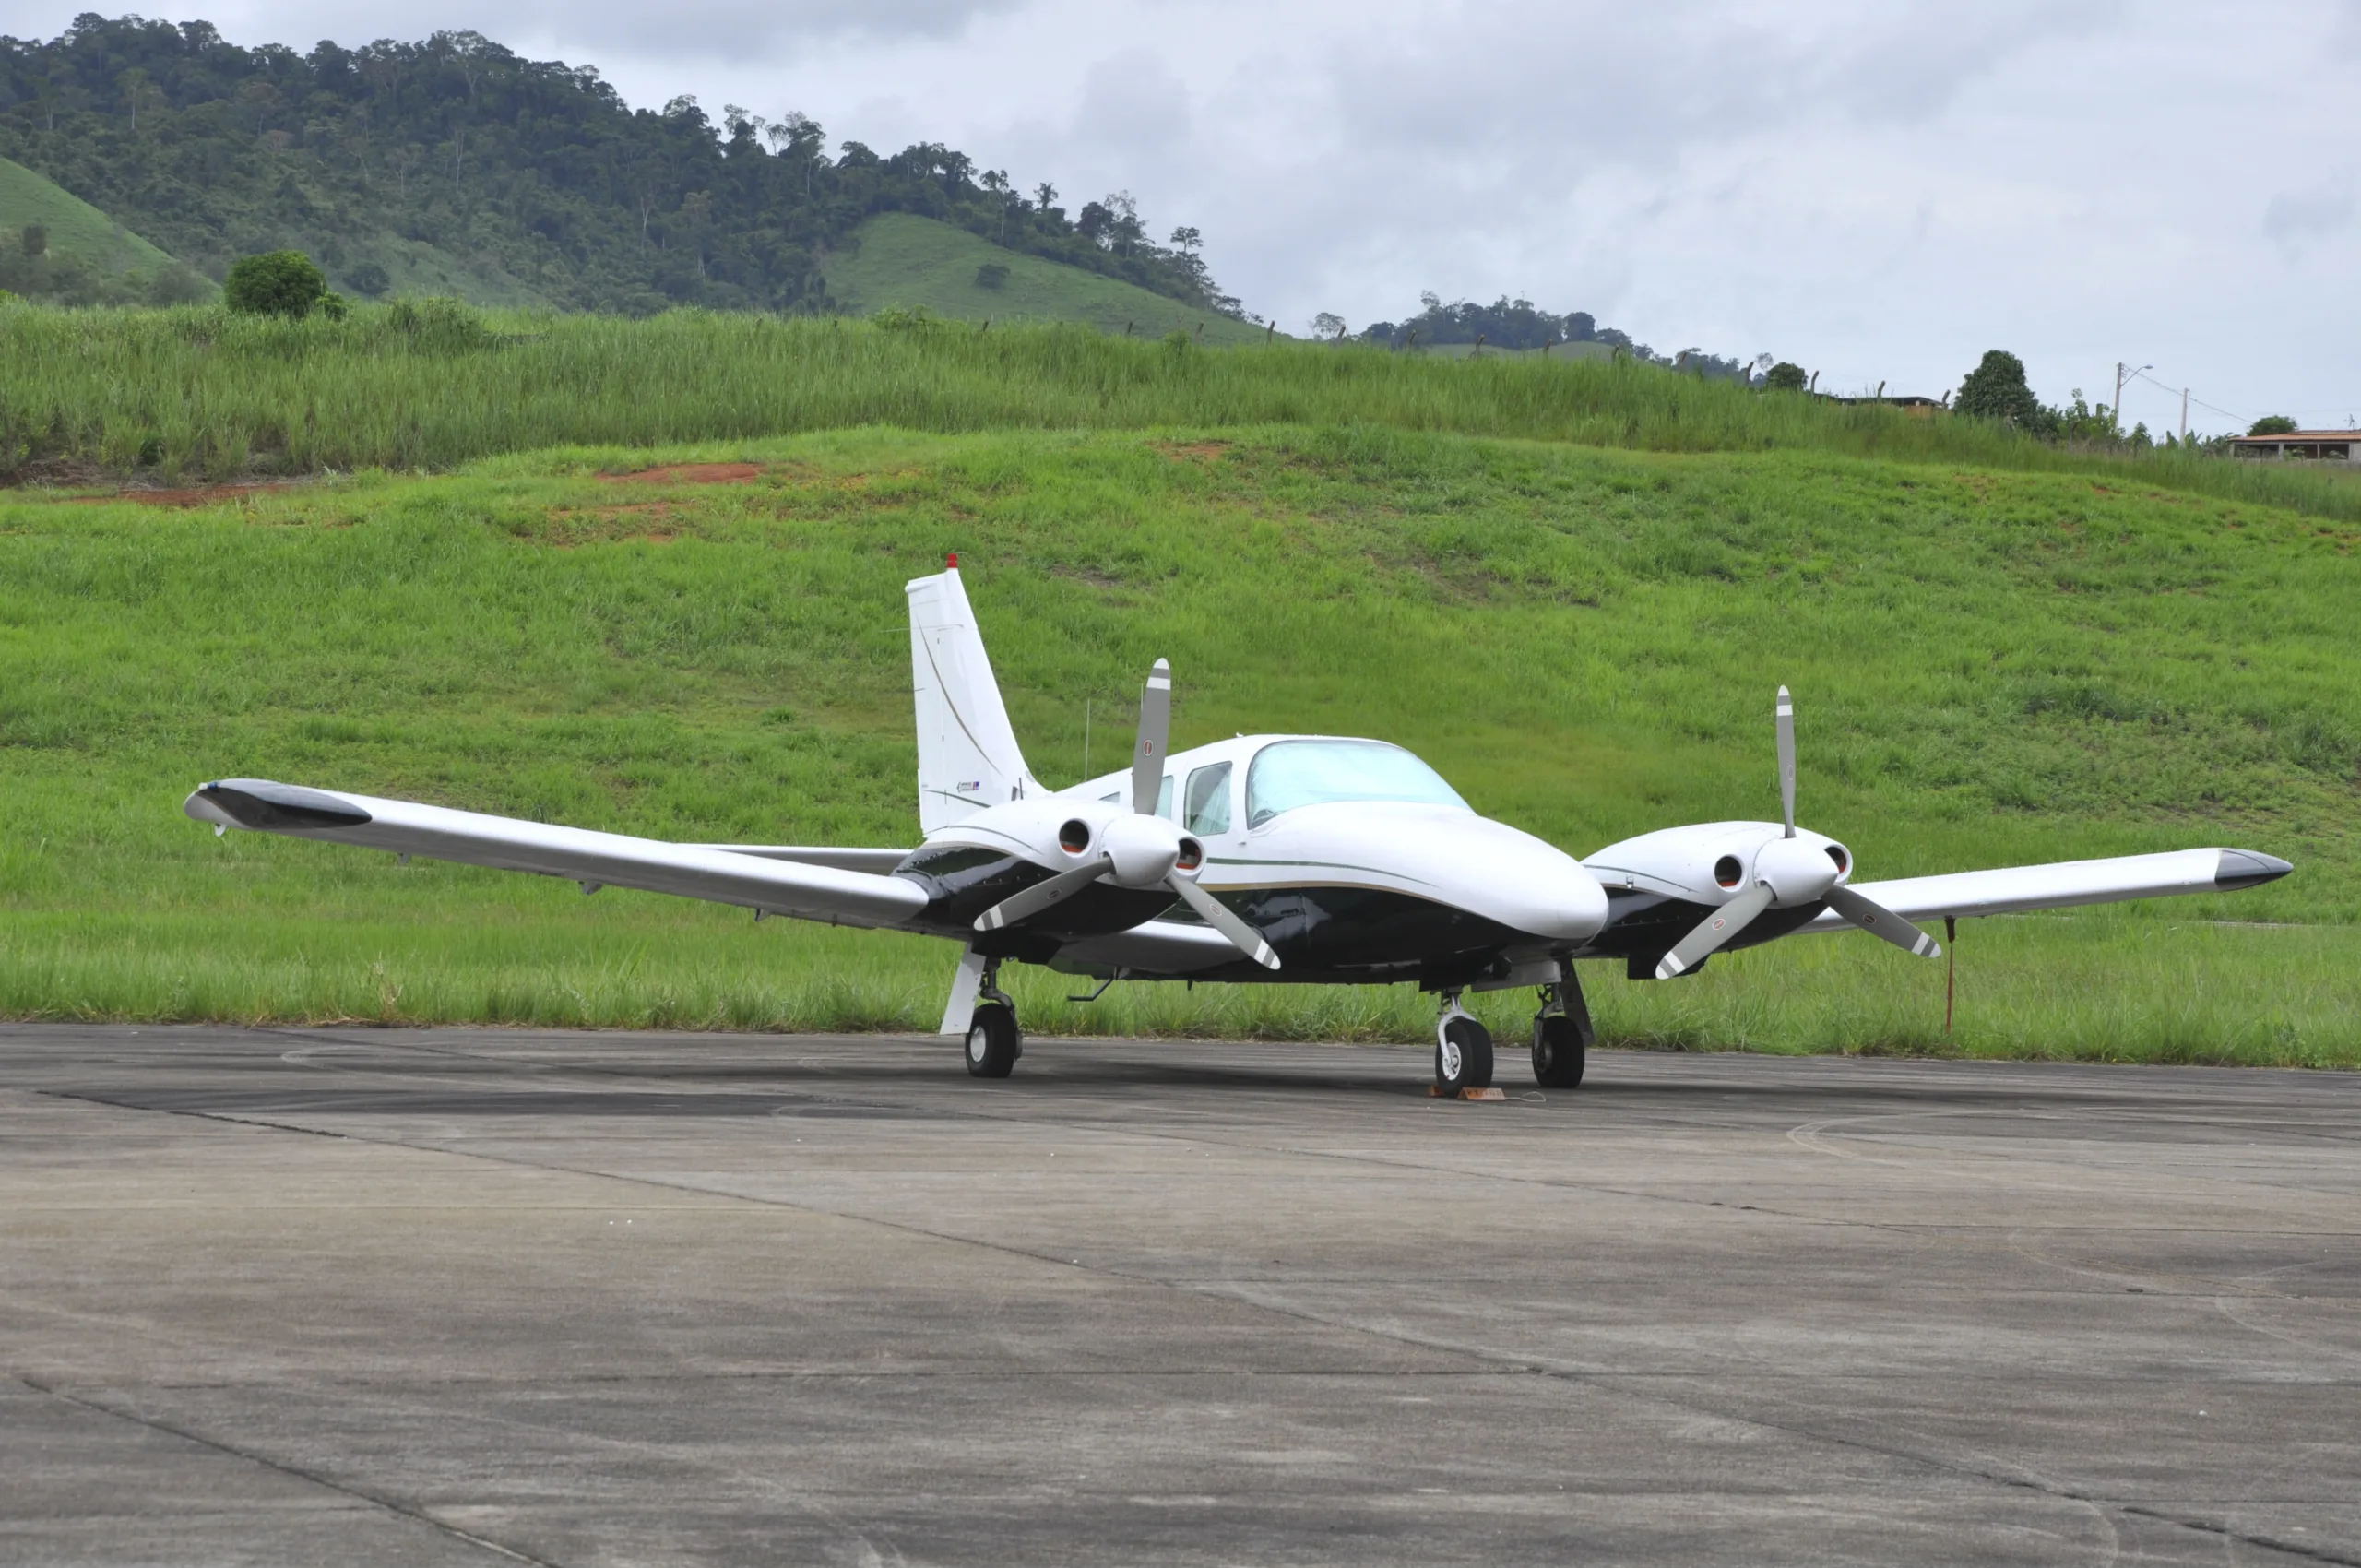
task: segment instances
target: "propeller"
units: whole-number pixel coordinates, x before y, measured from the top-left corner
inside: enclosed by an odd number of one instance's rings
[[[1156,814],[1161,790],[1171,707],[1171,682],[1169,662],[1159,658],[1153,667],[1142,697],[1132,773],[1132,813],[1110,821],[1100,837],[1100,852],[1090,860],[1017,892],[984,912],[974,923],[979,932],[996,931],[1038,915],[1102,878],[1133,889],[1160,887],[1171,893],[1246,955],[1267,968],[1278,970],[1281,961],[1258,931],[1199,885],[1189,873],[1196,870],[1195,845]],[[1192,856],[1186,868],[1180,863],[1184,853]]]
[[[1797,837],[1795,804],[1797,768],[1792,697],[1784,685],[1777,692],[1775,728],[1784,835],[1757,850],[1752,873],[1755,883],[1695,926],[1658,962],[1655,977],[1667,980],[1692,968],[1731,941],[1766,909],[1823,903],[1845,921],[1916,956],[1940,956],[1941,946],[1919,927],[1838,881],[1845,873],[1833,859]]]

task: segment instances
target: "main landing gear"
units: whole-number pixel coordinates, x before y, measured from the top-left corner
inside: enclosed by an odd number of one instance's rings
[[[1595,1032],[1579,983],[1568,963],[1564,968],[1568,978],[1561,983],[1540,987],[1540,1008],[1534,1020],[1531,1056],[1536,1082],[1546,1087],[1573,1088],[1582,1082],[1587,1048],[1595,1042]]]
[[[1582,1082],[1587,1049],[1595,1042],[1595,1032],[1580,985],[1568,968],[1566,980],[1540,987],[1540,1007],[1534,1020],[1531,1056],[1536,1081],[1544,1087],[1573,1088]],[[1492,1038],[1481,1023],[1464,1010],[1458,992],[1446,993],[1437,1032],[1435,1083],[1438,1093],[1453,1097],[1463,1090],[1489,1088],[1493,1083],[1495,1054]]]
[[[1022,1051],[1022,1040],[1013,1001],[997,988],[998,958],[986,961],[966,1039],[965,1059],[968,1074],[979,1078],[1007,1078]]]
[[[1463,1009],[1458,992],[1445,993],[1442,1014],[1438,1023],[1435,1059],[1435,1087],[1442,1095],[1455,1096],[1465,1089],[1480,1089],[1491,1087],[1494,1068],[1493,1040],[1484,1026]]]

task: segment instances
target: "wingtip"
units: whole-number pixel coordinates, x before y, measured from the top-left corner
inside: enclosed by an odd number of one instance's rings
[[[2218,890],[2232,891],[2262,885],[2284,877],[2294,869],[2290,861],[2257,851],[2225,849],[2219,850],[2215,885]]]

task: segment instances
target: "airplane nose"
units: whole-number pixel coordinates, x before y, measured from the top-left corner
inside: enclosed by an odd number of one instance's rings
[[[1552,941],[1583,942],[1596,934],[1607,922],[1608,903],[1603,887],[1581,862],[1538,838],[1502,825],[1478,819],[1451,845],[1449,862],[1461,906],[1519,932]]]

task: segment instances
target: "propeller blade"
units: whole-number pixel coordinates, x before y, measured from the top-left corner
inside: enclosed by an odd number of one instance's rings
[[[1276,971],[1281,967],[1279,958],[1257,931],[1192,880],[1177,875],[1169,878],[1166,885],[1211,925],[1227,936],[1239,949],[1267,968]]]
[[[1919,956],[1940,956],[1943,948],[1930,935],[1907,920],[1886,909],[1849,887],[1839,885],[1825,895],[1825,902],[1847,921]]]
[[[1779,779],[1782,796],[1785,837],[1791,839],[1796,837],[1797,758],[1792,700],[1788,689],[1783,685],[1778,689],[1775,718]]]
[[[979,932],[993,932],[1043,911],[1083,889],[1112,868],[1112,858],[1102,855],[1090,862],[1052,876],[1023,889],[984,912],[974,923]]]
[[[1155,814],[1158,802],[1169,734],[1171,698],[1169,665],[1160,658],[1153,667],[1142,697],[1133,764],[1132,798],[1133,812],[1145,815]]]
[[[1657,980],[1671,979],[1693,968],[1738,934],[1750,922],[1772,904],[1775,896],[1768,885],[1759,884],[1718,909],[1687,934],[1660,961],[1655,971]]]

